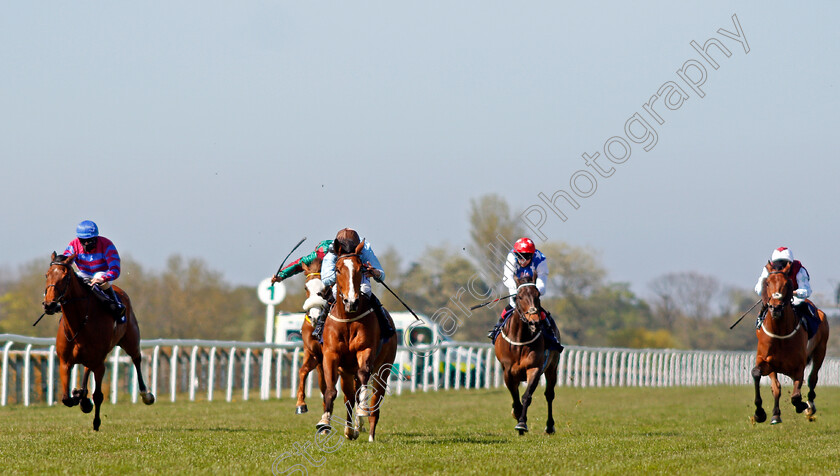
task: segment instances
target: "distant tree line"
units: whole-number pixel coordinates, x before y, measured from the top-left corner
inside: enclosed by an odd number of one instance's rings
[[[648,284],[650,294],[645,300],[633,293],[628,283],[610,282],[602,262],[595,251],[561,242],[546,242],[537,247],[548,257],[550,270],[549,294],[541,303],[556,319],[564,344],[616,347],[751,350],[755,349],[755,310],[732,331],[728,327],[758,299],[751,289],[723,286],[716,278],[693,272],[678,272],[661,275]],[[221,272],[210,269],[205,259],[170,256],[163,270],[149,270],[128,256],[122,256],[122,274],[117,283],[130,294],[144,337],[223,339],[259,341],[263,339],[265,307],[257,300],[254,286],[235,286],[225,282]],[[431,316],[439,309],[459,300],[467,307],[480,302],[459,291],[469,283],[477,292],[499,296],[507,293],[500,281],[506,244],[525,234],[509,206],[500,196],[487,195],[470,201],[470,244],[460,247],[444,244],[429,246],[416,261],[405,262],[395,248],[377,249],[389,286],[417,312]],[[0,332],[39,336],[55,336],[58,317],[46,317],[37,328],[30,325],[43,311],[44,274],[49,263],[46,255],[11,271],[0,264]],[[505,302],[463,314],[453,339],[485,342],[487,331],[497,320]],[[304,299],[303,280],[300,275],[286,281],[287,296],[277,309],[297,313]],[[405,308],[379,284],[373,288],[388,309],[399,312]],[[836,355],[840,350],[836,345],[829,352]]]

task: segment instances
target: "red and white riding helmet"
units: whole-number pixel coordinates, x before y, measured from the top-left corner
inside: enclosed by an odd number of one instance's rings
[[[786,247],[779,247],[772,252],[771,258],[770,262],[780,261],[784,261],[793,262],[793,256],[791,251]]]
[[[533,254],[536,250],[534,242],[530,238],[524,237],[517,240],[514,245],[514,252],[521,254]]]

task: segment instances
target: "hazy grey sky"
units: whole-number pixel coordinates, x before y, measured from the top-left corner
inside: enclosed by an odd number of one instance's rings
[[[0,117],[2,266],[11,267],[65,247],[80,220],[94,219],[122,253],[157,268],[173,253],[204,258],[230,282],[254,285],[273,272],[295,241],[308,235],[303,251],[347,225],[357,228],[379,251],[393,245],[413,259],[429,244],[468,245],[468,199],[495,192],[523,210],[561,189],[570,191],[570,177],[584,169],[597,178],[597,190],[566,210],[566,223],[550,213],[542,230],[547,238],[598,249],[612,280],[628,281],[643,295],[651,279],[666,272],[695,270],[718,277],[724,283],[751,287],[773,247],[788,245],[810,270],[815,291],[828,294],[840,278],[837,244],[840,226],[834,214],[840,196],[837,136],[840,43],[837,2],[579,2],[182,2],[11,2],[0,16]],[[604,157],[604,143],[613,136],[627,137],[625,122],[637,112],[657,131],[657,144],[648,151],[633,142],[628,160],[614,165]],[[689,95],[676,111],[654,105],[665,124],[657,124],[643,106],[670,80]],[[707,70],[702,99],[676,74],[688,60],[698,60]],[[712,46],[709,52],[720,68],[712,69],[689,44],[715,37],[732,53],[728,58]],[[600,166],[615,169],[609,177],[599,176],[580,155],[597,153]],[[717,30],[737,31],[731,16],[736,13],[750,50]]]

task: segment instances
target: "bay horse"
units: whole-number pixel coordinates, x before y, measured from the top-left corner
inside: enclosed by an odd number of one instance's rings
[[[347,423],[344,434],[350,440],[358,438],[361,421],[365,415],[369,418],[369,441],[373,443],[380,414],[380,408],[392,366],[396,356],[397,342],[396,333],[380,345],[381,331],[371,302],[361,290],[361,281],[365,268],[359,256],[366,242],[362,241],[351,254],[345,254],[337,257],[335,266],[336,278],[336,301],[329,313],[325,324],[322,349],[323,353],[323,366],[327,388],[324,396],[325,412],[315,428],[322,432],[329,431],[329,424],[337,392],[336,383],[340,374],[342,380],[341,387],[344,394],[347,412]],[[353,413],[354,405],[358,405],[355,419]]]
[[[305,401],[305,384],[307,376],[312,370],[317,368],[320,388],[322,395],[326,392],[326,383],[322,363],[322,353],[321,344],[312,334],[314,327],[313,323],[326,309],[327,302],[326,297],[330,291],[326,289],[320,279],[320,269],[322,260],[317,258],[308,264],[301,262],[301,266],[305,274],[305,287],[307,298],[303,305],[303,309],[306,313],[301,330],[304,352],[303,361],[299,370],[299,383],[297,393],[296,414],[305,414],[308,410]]]
[[[79,404],[84,413],[90,413],[95,404],[93,428],[97,432],[101,425],[100,408],[103,400],[102,381],[105,370],[105,358],[117,344],[130,356],[137,372],[139,388],[144,403],[149,406],[155,402],[155,397],[147,388],[142,377],[139,327],[128,295],[118,287],[112,286],[126,308],[126,322],[119,325],[106,307],[97,300],[89,286],[71,269],[77,255],[63,256],[52,252],[49,270],[46,274],[46,286],[43,305],[46,313],[52,315],[60,309],[62,314],[59,324],[55,347],[59,360],[61,385],[63,390],[62,403],[69,408]],[[72,367],[81,363],[85,368],[81,389],[77,388],[70,392],[70,379]],[[91,370],[94,374],[95,386],[92,403],[88,396],[88,383]]]
[[[508,318],[495,342],[495,355],[501,364],[505,383],[513,399],[512,414],[517,423],[514,429],[521,435],[528,431],[527,422],[527,412],[542,375],[546,375],[546,388],[544,393],[548,408],[548,415],[545,431],[546,435],[555,433],[553,414],[553,404],[560,352],[547,350],[539,326],[541,311],[539,295],[535,282],[535,277],[531,275],[517,280],[517,294],[515,300],[516,306],[512,315]],[[519,387],[522,381],[528,382],[520,402]]]
[[[764,422],[767,416],[762,407],[759,384],[761,376],[770,375],[771,387],[775,402],[771,424],[781,423],[779,403],[781,388],[776,373],[781,373],[790,377],[795,382],[791,400],[798,414],[805,411],[810,421],[817,409],[813,403],[819,372],[825,356],[829,329],[825,314],[818,309],[820,323],[816,334],[809,340],[804,325],[796,315],[791,302],[794,290],[793,280],[789,277],[790,265],[789,261],[783,269],[775,269],[770,262],[765,266],[769,274],[763,285],[762,300],[769,312],[756,332],[758,341],[757,346],[756,365],[751,372],[755,386],[755,404],[756,408],[753,420],[758,423]],[[807,403],[802,402],[801,387],[803,382],[805,369],[808,362],[812,363],[808,384],[810,389]]]

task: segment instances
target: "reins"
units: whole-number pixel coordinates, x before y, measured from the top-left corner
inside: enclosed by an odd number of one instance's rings
[[[510,339],[505,333],[503,327],[500,332],[505,341],[515,346],[521,346],[533,343],[541,336],[542,332],[541,330],[537,331],[537,332],[531,340],[524,342],[517,342]],[[526,313],[522,312],[517,304],[514,311],[519,314],[519,320],[526,324],[530,324],[530,321],[524,316],[527,314],[533,314],[531,313]],[[524,287],[536,287],[536,283],[523,283],[517,287],[517,292]]]
[[[85,310],[85,315],[79,328],[72,337],[68,337],[67,332],[69,325],[65,325],[63,333],[68,342],[74,341],[85,327],[89,318],[90,310],[89,293],[84,293],[84,297],[75,297],[65,300],[65,296],[70,289],[71,285],[69,282],[59,297],[50,302],[50,304],[57,304],[61,307],[62,315],[59,320],[59,326],[64,316],[64,306],[75,301],[85,300],[87,303]],[[73,273],[68,275],[63,279],[80,279],[73,271],[69,263],[61,261],[52,261],[49,266],[62,266],[68,269],[68,273]],[[46,313],[45,311],[32,326],[37,325]],[[55,288],[57,284],[48,284],[45,289],[46,296],[46,290],[51,287]]]

